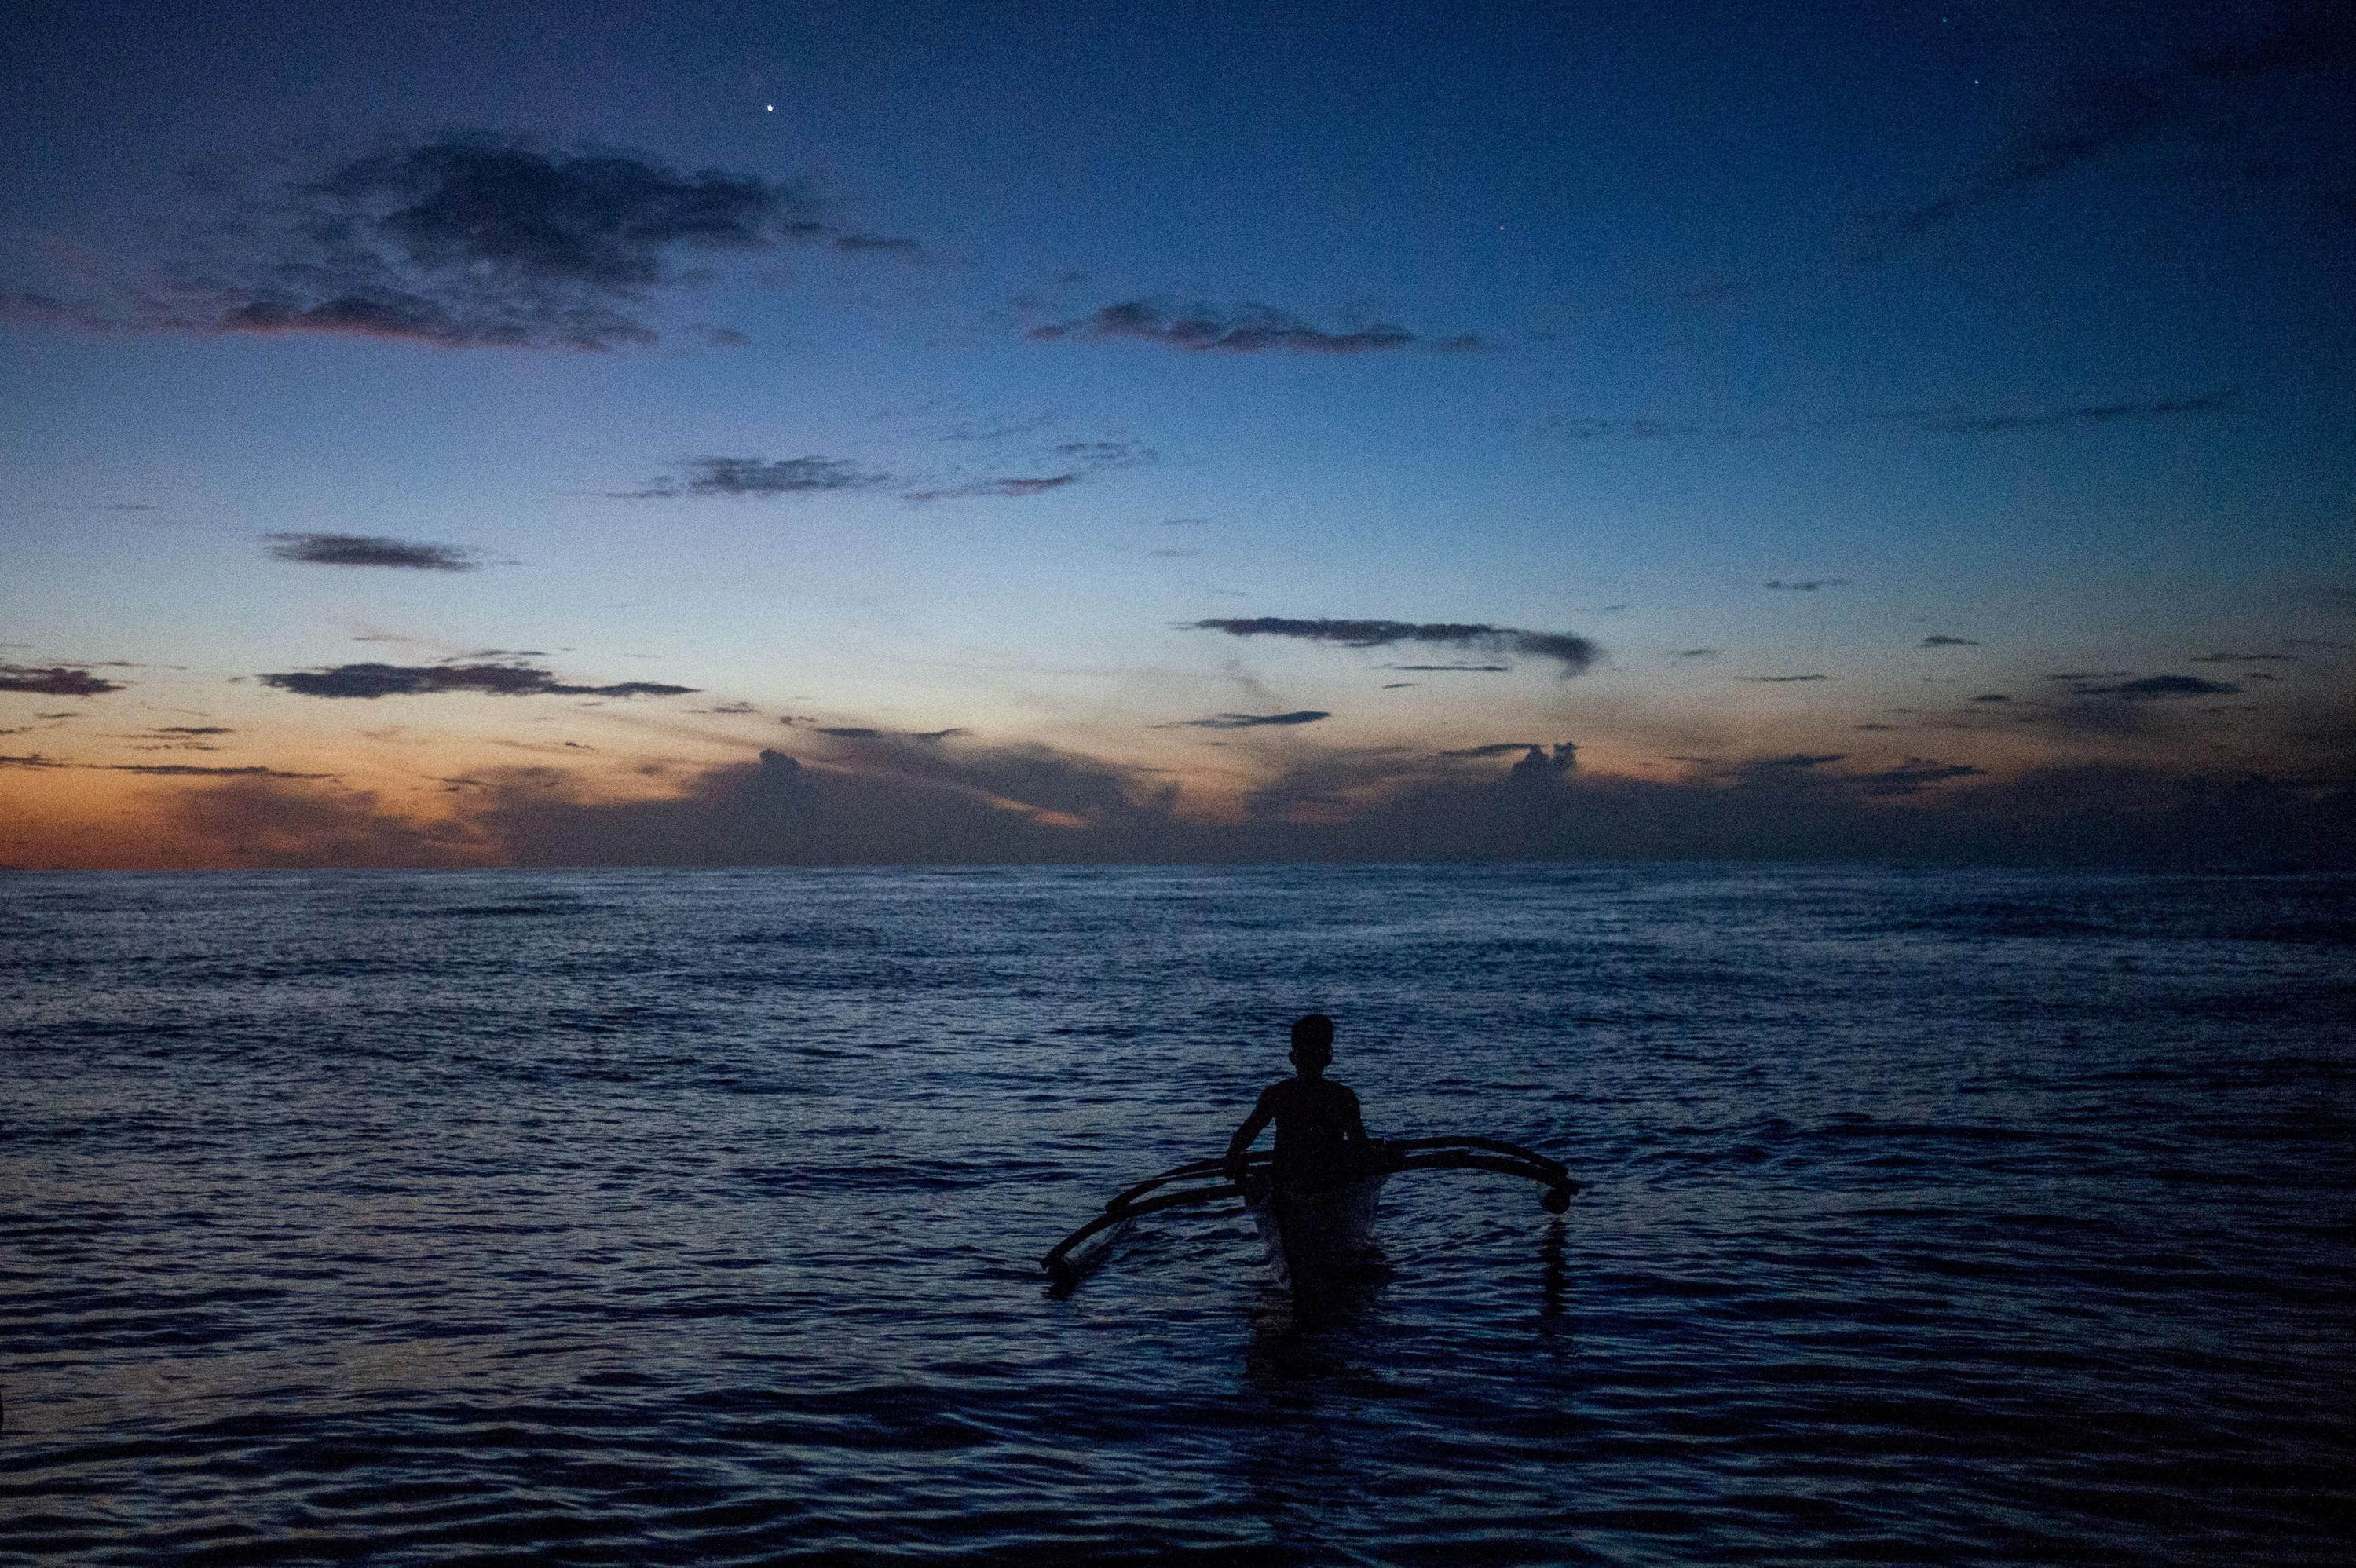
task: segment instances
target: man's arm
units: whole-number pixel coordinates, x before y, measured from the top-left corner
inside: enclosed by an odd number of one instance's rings
[[[1355,1093],[1345,1089],[1344,1093],[1347,1095],[1344,1131],[1345,1144],[1366,1145],[1371,1141],[1363,1123],[1360,1105]]]
[[[1252,1111],[1230,1141],[1224,1161],[1224,1168],[1231,1179],[1240,1179],[1244,1168],[1246,1153],[1251,1144],[1273,1118],[1272,1087],[1262,1092]]]

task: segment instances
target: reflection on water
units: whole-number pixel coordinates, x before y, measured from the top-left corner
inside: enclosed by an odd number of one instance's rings
[[[2346,1477],[2356,1467],[2355,898],[2348,881],[1719,868],[13,877],[1,882],[0,1551],[48,1563],[469,1560],[724,1563],[876,1557],[1423,1563],[1757,1560],[2336,1563],[2346,1560]],[[1559,1153],[1589,1189],[1558,1220],[1526,1182],[1467,1172],[1408,1172],[1384,1190],[1381,1270],[1306,1296],[1270,1288],[1251,1223],[1231,1208],[1146,1217],[1076,1293],[1053,1299],[1032,1260],[1126,1181],[1217,1150],[1260,1085],[1283,1071],[1283,1025],[1311,1005],[1342,1019],[1340,1062],[1376,1135],[1490,1132]]]

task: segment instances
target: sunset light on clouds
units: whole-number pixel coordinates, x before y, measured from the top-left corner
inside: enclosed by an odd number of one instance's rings
[[[2315,863],[2356,854],[2356,542],[2350,391],[2356,37],[2338,7],[2164,5],[2136,16],[2004,5],[1849,11],[958,7],[444,8],[392,5],[348,21],[261,6],[54,5],[11,29],[0,263],[0,864],[96,868],[1760,857]]]

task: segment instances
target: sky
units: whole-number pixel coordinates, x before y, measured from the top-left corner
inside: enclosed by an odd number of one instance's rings
[[[1739,858],[2304,865],[2356,862],[2356,23],[2344,6],[2293,5],[170,5],[121,0],[16,8],[0,37],[0,866],[82,868]]]

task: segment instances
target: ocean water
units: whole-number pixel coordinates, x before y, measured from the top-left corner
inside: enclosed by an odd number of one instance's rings
[[[1525,868],[8,876],[0,895],[0,1559],[53,1563],[932,1562],[2346,1563],[2356,1524],[2356,880],[1830,869]],[[1408,1173],[1384,1195],[1382,1271],[1340,1296],[1297,1300],[1269,1284],[1248,1221],[1227,1211],[1151,1218],[1068,1300],[1047,1294],[1035,1259],[1121,1184],[1217,1148],[1282,1060],[1285,1021],[1314,1007],[1340,1020],[1338,1065],[1378,1134],[1489,1133],[1562,1157],[1587,1189],[1558,1221],[1530,1184],[1477,1173]]]

